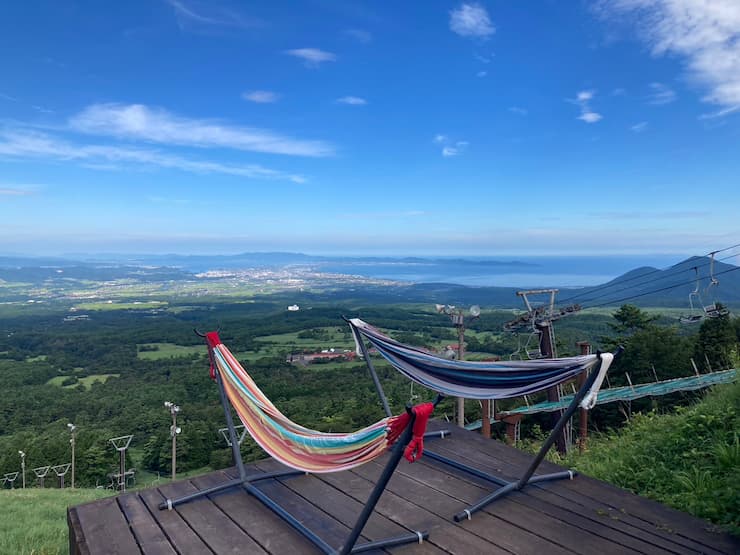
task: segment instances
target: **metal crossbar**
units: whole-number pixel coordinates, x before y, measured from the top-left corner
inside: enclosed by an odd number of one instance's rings
[[[343,555],[381,549],[413,542],[421,542],[429,537],[427,531],[415,531],[410,533],[356,545],[360,535],[386,487],[402,456],[405,448],[411,440],[415,414],[409,405],[410,421],[392,449],[390,458],[347,539],[338,550],[332,547],[273,499],[257,487],[254,483],[270,479],[283,478],[305,474],[297,469],[247,475],[239,447],[240,442],[234,424],[220,372],[216,367],[215,374],[227,426],[228,439],[239,475],[239,477],[228,482],[175,499],[168,499],[158,505],[160,510],[171,510],[176,506],[206,496],[232,488],[242,488],[261,502],[283,520],[312,543],[326,555]],[[442,400],[440,395],[435,404]]]

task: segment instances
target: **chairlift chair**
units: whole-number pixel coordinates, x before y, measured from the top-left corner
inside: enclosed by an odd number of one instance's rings
[[[680,316],[679,321],[683,324],[692,324],[700,322],[703,319],[707,309],[703,304],[699,290],[699,280],[698,267],[694,266],[693,269],[695,273],[695,288],[689,294],[690,313]],[[704,313],[700,313],[694,305],[694,298],[696,298],[698,306],[702,307]]]
[[[704,313],[707,318],[717,318],[729,314],[729,310],[719,305],[715,301],[710,304],[703,307]],[[710,255],[710,282],[707,286],[705,293],[706,296],[710,296],[712,288],[719,286],[719,280],[714,275],[714,264],[715,260],[714,257],[716,253],[713,251]]]

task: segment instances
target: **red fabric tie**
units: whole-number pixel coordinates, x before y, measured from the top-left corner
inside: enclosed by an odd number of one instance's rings
[[[412,438],[404,452],[404,457],[410,462],[414,462],[422,456],[423,450],[423,439],[426,429],[428,421],[434,409],[433,403],[424,403],[415,406],[411,409],[415,416],[412,432]],[[411,419],[411,415],[408,411],[396,417],[390,422],[387,440],[389,446],[395,443],[408,425]]]
[[[210,363],[210,367],[209,370],[211,379],[215,381],[216,380],[215,369],[215,363],[212,350],[221,342],[218,332],[206,332],[206,339],[208,346],[208,351]]]

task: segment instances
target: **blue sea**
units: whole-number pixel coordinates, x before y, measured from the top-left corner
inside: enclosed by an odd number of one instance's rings
[[[678,255],[623,255],[609,257],[603,256],[501,257],[481,258],[477,257],[445,258],[439,257],[404,259],[349,259],[327,260],[319,264],[320,271],[416,283],[447,283],[471,286],[492,286],[533,288],[542,287],[576,287],[602,284],[634,269],[646,266],[664,268],[681,261],[686,256]]]

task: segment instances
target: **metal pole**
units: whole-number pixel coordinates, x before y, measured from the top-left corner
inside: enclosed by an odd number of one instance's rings
[[[540,330],[540,352],[544,358],[555,358],[555,351],[553,343],[553,335],[552,322],[548,321],[536,324],[537,329]],[[567,453],[567,447],[564,430],[560,430],[560,431],[555,439],[557,451],[561,454]],[[547,400],[551,402],[558,402],[560,398],[557,386],[546,389],[547,395]],[[553,430],[558,424],[559,418],[563,411],[554,411],[550,417]]]
[[[176,416],[177,412],[172,409],[172,428],[171,432],[172,438],[172,480],[174,481],[176,478],[176,443],[177,431]]]
[[[461,311],[459,314],[453,316],[453,322],[455,317],[455,316],[459,317],[459,321],[455,324],[458,330],[458,360],[462,361],[464,358],[464,317]],[[465,398],[457,398],[457,424],[460,428],[465,426]]]
[[[588,426],[588,410],[581,408],[579,410],[579,435],[578,446],[581,453],[585,450],[587,440]],[[589,355],[591,351],[591,345],[587,342],[578,342],[582,355]],[[585,373],[580,373],[577,379],[578,386],[581,387],[586,378]]]
[[[71,486],[74,490],[75,486],[75,455],[76,433],[76,427],[73,423],[68,423],[67,426],[71,433],[71,437],[70,441],[71,447]]]
[[[358,338],[358,343],[359,343],[363,358],[364,358],[368,367],[377,392],[378,392],[385,414],[389,417],[393,415],[389,407],[388,401],[368,353],[365,343],[362,338],[362,335],[358,332],[354,332]]]
[[[215,370],[215,375],[219,390],[221,402],[223,407],[229,433],[233,457],[239,473],[240,478],[243,482],[247,480],[246,472],[244,466],[240,451],[239,443],[237,437],[227,398],[220,371],[214,364]]]
[[[19,451],[19,453],[21,457],[22,477],[22,487],[24,490],[26,486],[25,473],[25,452],[21,451]]]

